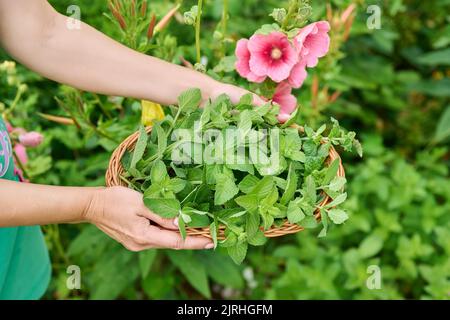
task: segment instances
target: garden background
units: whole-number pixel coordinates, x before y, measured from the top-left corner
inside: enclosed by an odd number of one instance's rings
[[[335,117],[345,127],[356,132],[364,147],[364,158],[344,154],[349,199],[345,204],[351,218],[343,225],[332,228],[326,238],[318,238],[315,230],[271,240],[264,246],[251,248],[244,264],[237,266],[221,250],[206,252],[151,250],[139,253],[129,252],[91,225],[52,225],[43,227],[53,263],[53,277],[45,299],[173,299],[188,298],[290,299],[450,299],[450,293],[450,77],[450,0],[422,1],[418,0],[358,1],[350,18],[342,22],[342,13],[353,2],[344,0],[311,1],[313,21],[327,19],[332,24],[330,52],[310,74],[305,84],[295,92],[301,104],[301,121],[315,128]],[[24,168],[31,182],[60,185],[104,186],[104,174],[112,151],[120,141],[138,128],[141,120],[141,101],[83,93],[42,78],[18,64],[15,68],[0,68],[0,111],[9,113],[9,118],[14,126],[44,133],[45,141],[39,148],[28,150],[29,160]],[[272,8],[281,7],[288,1],[228,0],[204,0],[201,30],[201,52],[209,74],[227,82],[235,82],[252,89],[233,69],[232,58],[236,39],[249,36],[264,23],[271,23]],[[183,12],[189,11],[196,1],[184,1],[167,27],[154,34],[146,53],[180,64],[184,60],[196,63],[195,28],[183,23]],[[110,12],[106,1],[51,0],[52,6],[65,15],[70,5],[80,6],[82,20],[110,36],[131,46],[139,46],[133,29],[124,36],[117,25],[102,14]],[[148,3],[146,26],[153,12],[160,19],[176,5],[173,1],[153,0]],[[81,290],[69,290],[66,285],[68,265],[78,265],[81,269]],[[50,121],[45,114],[73,118],[77,125],[67,125]],[[374,288],[367,281],[377,271],[381,272],[381,286]],[[12,59],[0,50],[0,63]]]

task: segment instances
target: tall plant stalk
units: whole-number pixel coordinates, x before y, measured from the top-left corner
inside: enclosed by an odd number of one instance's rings
[[[203,0],[198,0],[198,5],[197,3],[198,10],[196,19],[195,32],[196,53],[196,57],[197,61],[195,62],[200,63],[201,61],[201,54],[200,37],[201,19],[203,3]]]

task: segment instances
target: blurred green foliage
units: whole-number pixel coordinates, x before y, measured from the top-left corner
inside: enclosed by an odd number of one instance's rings
[[[44,226],[53,264],[53,279],[45,298],[136,299],[220,298],[319,299],[450,299],[450,155],[449,151],[450,131],[450,2],[442,0],[424,2],[418,0],[356,1],[356,15],[348,41],[333,35],[337,45],[310,75],[304,86],[296,92],[302,105],[302,121],[316,128],[332,115],[346,127],[358,132],[365,150],[364,159],[345,157],[349,199],[345,205],[351,217],[347,223],[330,231],[327,238],[321,239],[313,232],[307,231],[269,241],[265,246],[252,248],[243,266],[237,266],[222,252],[147,251],[139,253],[130,253],[91,225]],[[44,132],[45,143],[31,151],[27,172],[34,182],[61,185],[102,185],[109,157],[115,146],[139,126],[140,104],[134,100],[83,93],[48,81],[18,65],[13,83],[5,73],[0,73],[0,100],[7,106],[12,105],[17,93],[17,83],[25,83],[27,88],[18,101],[12,120],[13,125]],[[202,54],[208,57],[208,69],[221,64],[211,75],[223,80],[248,85],[233,72],[227,72],[226,59],[219,62],[223,55],[233,55],[234,43],[228,41],[219,46],[212,38],[222,16],[222,1],[205,1],[201,39]],[[233,40],[248,36],[262,24],[269,22],[271,9],[281,6],[280,1],[228,0],[229,14],[227,36]],[[167,28],[156,36],[151,54],[180,64],[180,56],[191,62],[195,61],[194,35],[191,27],[182,24],[181,16],[176,16]],[[116,39],[120,39],[120,32],[102,13],[108,11],[106,1],[49,1],[63,14],[69,5],[80,5],[81,19]],[[66,287],[66,267],[70,264],[80,265],[82,272],[82,290],[69,291]],[[50,122],[38,116],[37,111],[55,115],[72,116],[80,126],[66,126]],[[165,0],[149,2],[149,10],[160,18],[175,4]],[[313,20],[327,19],[326,3],[313,1]],[[375,14],[368,7],[375,4],[380,8],[380,29],[369,29],[367,21]],[[369,289],[367,282],[372,275],[372,266],[378,266],[381,273],[380,289]],[[331,0],[330,5],[336,18],[352,2],[345,0]],[[180,12],[188,11],[195,1],[183,1]],[[0,51],[0,61],[11,58]]]

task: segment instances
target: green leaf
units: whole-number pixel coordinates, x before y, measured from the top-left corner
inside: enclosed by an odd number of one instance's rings
[[[330,183],[328,186],[328,189],[335,192],[342,190],[346,183],[346,178],[344,177],[335,177]]]
[[[178,220],[178,228],[181,236],[184,241],[186,238],[186,227],[184,219],[181,216]]]
[[[253,94],[249,93],[246,94],[242,96],[241,97],[239,101],[239,105],[252,105],[253,103]]]
[[[266,176],[258,182],[258,183],[255,187],[251,192],[251,194],[253,194],[257,195],[258,199],[263,199],[269,195],[272,191],[274,186],[273,178],[270,176]]]
[[[255,34],[262,34],[267,35],[271,33],[276,31],[280,31],[280,27],[278,24],[274,23],[272,24],[266,24],[262,25],[259,29],[255,31]]]
[[[174,193],[178,193],[182,191],[186,186],[186,181],[182,179],[178,178],[174,178],[170,180],[169,185],[170,188]]]
[[[241,136],[242,137],[246,137],[249,132],[252,126],[252,121],[249,110],[245,110],[240,113],[237,127]]]
[[[292,163],[291,163],[289,167],[288,175],[287,180],[287,186],[284,193],[283,194],[280,201],[281,204],[286,205],[294,196],[296,189],[297,189],[298,177],[294,169],[294,167]]]
[[[304,186],[305,196],[308,199],[311,204],[315,204],[317,200],[316,186],[314,178],[310,175],[306,177]]]
[[[251,245],[255,246],[259,246],[264,245],[267,241],[268,240],[265,236],[263,232],[260,230],[258,230],[253,236],[249,236],[248,239],[248,243]]]
[[[157,135],[157,150],[158,157],[162,157],[167,147],[167,136],[166,134],[158,122],[157,122],[153,124],[153,129],[151,130],[155,130]]]
[[[149,250],[142,251],[138,253],[139,255],[139,265],[141,272],[141,276],[142,278],[146,278],[152,266],[157,254],[157,250],[153,249],[149,249]]]
[[[332,209],[328,211],[328,215],[331,220],[336,224],[341,224],[347,220],[348,219],[348,215],[347,214],[344,210],[340,209]]]
[[[260,215],[256,212],[248,212],[246,216],[246,232],[249,237],[255,235],[259,229],[260,223]]]
[[[254,175],[248,174],[248,175],[244,177],[240,183],[238,185],[239,189],[244,193],[247,194],[251,192],[253,190],[260,180],[256,177]]]
[[[417,62],[423,65],[432,66],[440,66],[438,65],[446,66],[450,66],[450,48],[445,48],[447,49],[438,50],[424,54],[420,56],[416,59]]]
[[[328,215],[326,211],[326,210],[321,209],[323,210],[319,211],[321,212],[321,220],[323,227],[318,236],[320,238],[324,237],[327,235],[328,225]]]
[[[450,106],[447,106],[447,107],[441,116],[437,126],[433,140],[434,143],[438,143],[443,141],[450,137]]]
[[[293,201],[291,201],[288,206],[287,213],[287,217],[289,221],[289,222],[294,224],[299,222],[303,220],[305,217],[305,215],[300,207]]]
[[[239,243],[233,246],[227,248],[228,253],[235,263],[239,265],[244,260],[247,253],[248,244],[245,242],[241,243]]]
[[[231,287],[233,288],[240,289],[244,288],[244,280],[240,268],[229,259],[226,255],[217,253],[217,251],[213,252],[205,252],[199,255],[200,260],[205,267],[207,273],[215,282],[227,287]]]
[[[214,201],[215,205],[221,205],[230,200],[239,192],[239,190],[233,180],[229,175],[223,174],[217,174],[216,177],[217,182]]]
[[[383,247],[384,242],[382,237],[376,233],[370,235],[363,240],[360,245],[358,249],[358,253],[360,254],[361,258],[369,258],[375,255],[380,252],[380,251]]]
[[[217,225],[216,221],[215,221],[211,223],[209,227],[210,229],[210,234],[212,238],[214,245],[214,250],[217,246]]]
[[[206,298],[211,298],[211,293],[209,287],[207,276],[206,268],[192,251],[183,251],[167,250],[166,253],[169,257],[172,262],[181,272],[185,277],[188,282]]]
[[[258,207],[258,201],[259,203],[258,197],[254,194],[250,194],[242,196],[236,198],[235,201],[238,205],[250,212],[256,210]]]
[[[326,205],[326,208],[331,208],[339,205],[343,203],[347,198],[347,193],[343,193],[339,195],[333,200],[333,201]]]
[[[182,113],[189,114],[195,111],[199,106],[202,99],[201,93],[200,89],[196,88],[192,89],[190,89],[180,94],[178,98],[178,104]]]
[[[138,140],[134,149],[133,154],[131,159],[130,170],[135,169],[136,167],[137,162],[141,160],[144,154],[147,144],[148,136],[144,126],[141,125],[139,131],[139,135]]]
[[[151,168],[150,175],[151,182],[154,184],[156,183],[160,183],[165,180],[166,177],[168,176],[166,167],[163,161],[159,160],[156,160],[153,164]]]
[[[312,229],[317,227],[318,225],[316,218],[313,216],[307,216],[301,221],[300,225],[306,229]]]
[[[155,213],[164,218],[172,218],[177,217],[181,209],[180,207],[180,203],[178,200],[174,199],[152,198],[144,197],[144,203],[148,209]]]
[[[327,169],[323,180],[322,183],[322,185],[326,185],[330,183],[336,176],[339,168],[339,163],[340,163],[339,159],[335,159]]]

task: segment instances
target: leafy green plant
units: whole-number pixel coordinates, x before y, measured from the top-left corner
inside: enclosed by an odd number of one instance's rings
[[[241,263],[245,257],[248,245],[261,245],[265,243],[264,230],[281,225],[286,219],[305,228],[314,228],[319,225],[316,213],[320,212],[322,228],[319,236],[325,236],[329,227],[328,220],[336,224],[344,223],[348,217],[345,211],[337,207],[347,199],[344,190],[346,178],[336,176],[339,168],[339,159],[334,160],[329,167],[326,163],[331,145],[342,145],[348,152],[355,146],[361,152],[361,147],[353,132],[344,132],[335,119],[328,136],[324,136],[326,124],[316,131],[306,125],[303,133],[297,128],[288,127],[296,118],[282,125],[277,122],[278,107],[269,103],[261,107],[253,107],[251,95],[244,96],[236,106],[232,105],[229,98],[223,95],[205,105],[203,109],[199,109],[201,94],[199,89],[191,89],[181,94],[178,99],[179,108],[172,107],[172,114],[154,125],[150,137],[142,126],[133,152],[125,156],[122,162],[126,171],[121,177],[132,188],[143,193],[145,205],[154,212],[165,218],[177,218],[181,235],[186,237],[186,227],[208,227],[215,244],[228,248],[228,253],[237,264]],[[225,240],[218,242],[218,232],[221,226],[225,226]],[[230,131],[234,127],[237,138],[230,143]],[[332,201],[323,203],[325,195],[331,196]],[[263,148],[265,153],[259,153],[253,147]],[[213,131],[215,136],[208,136]]]

